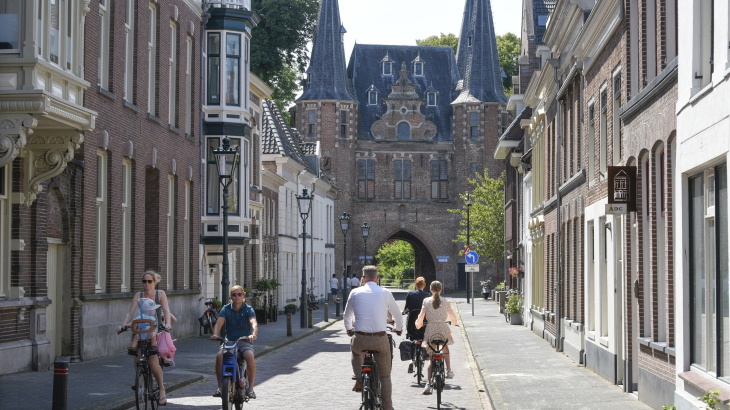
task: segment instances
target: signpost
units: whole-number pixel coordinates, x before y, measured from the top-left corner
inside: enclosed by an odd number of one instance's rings
[[[473,288],[473,276],[474,272],[479,272],[479,267],[478,263],[479,259],[479,256],[477,252],[473,251],[468,246],[464,253],[467,264],[465,267],[465,272],[470,272],[470,278],[469,282],[472,286],[467,286],[467,293]],[[474,305],[473,294],[472,297],[472,316],[474,316]]]
[[[445,291],[445,271],[445,265],[443,265],[449,261],[449,256],[437,256],[438,263],[442,263],[442,274],[441,279],[442,283],[442,287]]]

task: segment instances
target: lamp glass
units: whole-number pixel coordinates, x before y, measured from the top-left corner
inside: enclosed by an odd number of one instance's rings
[[[230,139],[226,137],[223,140],[223,145],[212,151],[216,158],[216,164],[219,176],[222,178],[231,178],[237,169],[240,155],[240,146],[231,147],[230,143]]]
[[[311,203],[314,196],[309,194],[307,188],[303,188],[302,195],[296,195],[300,214],[302,218],[306,218],[309,214],[311,209]]]
[[[345,213],[343,213],[343,214],[339,219],[341,226],[341,230],[345,232],[349,231],[349,227],[350,217]]]
[[[368,224],[366,223],[361,226],[363,237],[368,237],[369,233],[369,228],[370,228]]]

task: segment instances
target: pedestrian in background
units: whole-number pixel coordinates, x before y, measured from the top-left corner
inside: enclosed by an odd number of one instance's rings
[[[331,279],[330,282],[332,298],[333,301],[336,301],[336,297],[339,286],[339,282],[336,277],[336,274],[333,274]]]
[[[353,274],[353,276],[350,281],[351,289],[355,289],[359,287],[360,285],[360,280],[358,279],[356,274]]]

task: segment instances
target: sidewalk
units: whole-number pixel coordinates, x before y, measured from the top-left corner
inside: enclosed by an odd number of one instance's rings
[[[121,354],[87,362],[71,364],[69,368],[68,391],[68,410],[107,409],[124,409],[134,406],[134,395],[130,387],[134,378],[132,362],[133,358],[125,354]],[[214,358],[217,351],[217,345],[207,339],[210,335],[182,340],[176,343],[177,351],[175,357],[176,366],[164,369],[164,381],[167,391],[172,391],[201,380],[206,376],[214,376]],[[52,408],[53,371],[29,372],[0,377],[0,409],[6,410],[25,409],[48,409]],[[320,309],[314,311],[313,322],[315,326],[311,329],[300,329],[299,313],[292,315],[293,337],[286,337],[286,315],[280,315],[277,322],[259,326],[258,338],[254,345],[257,358],[281,347],[320,331],[336,322],[334,304],[330,303],[330,322],[323,322],[324,305],[320,303]]]
[[[495,410],[512,409],[602,409],[643,410],[649,408],[638,400],[589,370],[580,366],[561,353],[556,352],[547,342],[537,336],[524,326],[515,326],[507,324],[496,303],[479,298],[475,299],[475,316],[471,315],[472,306],[466,303],[465,294],[445,296],[458,304],[461,320],[490,399]]]

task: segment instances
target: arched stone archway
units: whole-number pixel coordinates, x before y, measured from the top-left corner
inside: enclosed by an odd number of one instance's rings
[[[414,273],[415,277],[423,276],[427,283],[437,279],[435,260],[435,255],[431,252],[426,244],[414,234],[404,229],[399,229],[391,234],[380,243],[375,251],[388,242],[394,240],[402,240],[408,243],[413,247],[415,259]]]

